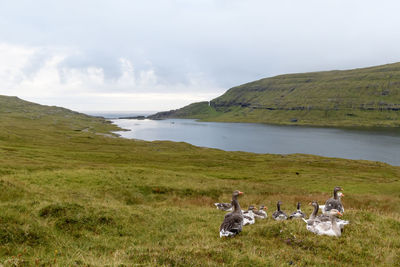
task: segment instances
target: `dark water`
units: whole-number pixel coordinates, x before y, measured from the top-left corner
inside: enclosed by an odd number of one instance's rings
[[[259,153],[272,153],[281,154],[300,153],[351,159],[361,159],[385,162],[394,165],[400,165],[400,129],[384,129],[380,128],[370,129],[321,128],[313,127],[287,126],[274,126],[261,124],[200,122],[193,120],[180,119],[158,120],[112,120],[122,128],[132,130],[125,132],[118,132],[122,137],[139,139],[151,141],[160,140],[183,141],[198,146],[217,148],[229,151],[243,151]]]

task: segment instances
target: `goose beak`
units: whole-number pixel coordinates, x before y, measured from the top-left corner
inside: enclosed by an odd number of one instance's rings
[[[309,202],[308,205],[312,205],[312,202]]]
[[[342,196],[344,196],[346,195],[342,193]]]
[[[267,207],[262,208],[265,210],[267,210]]]
[[[340,212],[338,212],[339,216],[343,216],[344,215]]]
[[[239,195],[242,195],[244,193],[240,191],[239,190]]]

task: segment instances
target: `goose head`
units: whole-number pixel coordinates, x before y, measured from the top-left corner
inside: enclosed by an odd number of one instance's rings
[[[243,194],[244,193],[238,190],[235,190],[232,195],[233,198],[237,198],[238,196]]]
[[[267,207],[265,205],[261,205],[259,208],[259,210],[267,210]]]
[[[317,207],[319,208],[318,202],[317,201],[313,201],[308,204],[314,207],[314,208]]]
[[[338,199],[338,192],[343,190],[340,186],[336,186],[334,189],[333,193],[333,197],[334,199]]]
[[[328,217],[329,216],[333,216],[337,217],[339,216],[343,216],[343,215],[339,210],[335,209],[331,209],[331,210],[327,212]]]
[[[336,193],[340,191],[343,191],[342,187],[338,186],[337,185],[334,189],[334,193],[335,191]]]
[[[257,210],[257,209],[254,205],[250,205],[248,208],[249,211]]]

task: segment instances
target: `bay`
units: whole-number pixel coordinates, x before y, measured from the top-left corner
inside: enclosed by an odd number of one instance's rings
[[[372,128],[328,128],[293,126],[282,126],[247,123],[234,123],[200,122],[195,120],[185,119],[152,120],[114,119],[113,122],[122,128],[130,130],[117,132],[121,137],[138,139],[150,141],[159,140],[167,140],[179,142],[186,142],[197,146],[215,148],[230,151],[242,151],[258,153],[288,154],[299,153],[350,159],[360,159],[385,162],[394,165],[400,165],[400,129]]]

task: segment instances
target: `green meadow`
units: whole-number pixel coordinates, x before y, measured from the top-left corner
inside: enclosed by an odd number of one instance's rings
[[[118,138],[110,132],[119,129],[103,119],[91,117],[64,109],[37,105],[14,98],[0,97],[0,266],[290,266],[320,265],[325,266],[400,266],[400,168],[379,162],[346,160],[305,155],[279,155],[232,152],[196,147],[185,143],[163,142],[149,142]],[[323,203],[336,185],[343,186],[345,213],[343,218],[351,221],[340,238],[315,235],[307,230],[303,221],[275,222],[270,217],[278,200],[283,201],[282,209],[290,213],[295,210],[297,200],[303,203],[303,211],[310,215],[312,208],[306,204],[313,200]],[[225,213],[214,208],[213,202],[229,202],[233,191],[237,189],[244,192],[239,201],[243,209],[252,204],[267,204],[269,218],[244,227],[243,232],[235,238],[219,239],[219,228]]]

